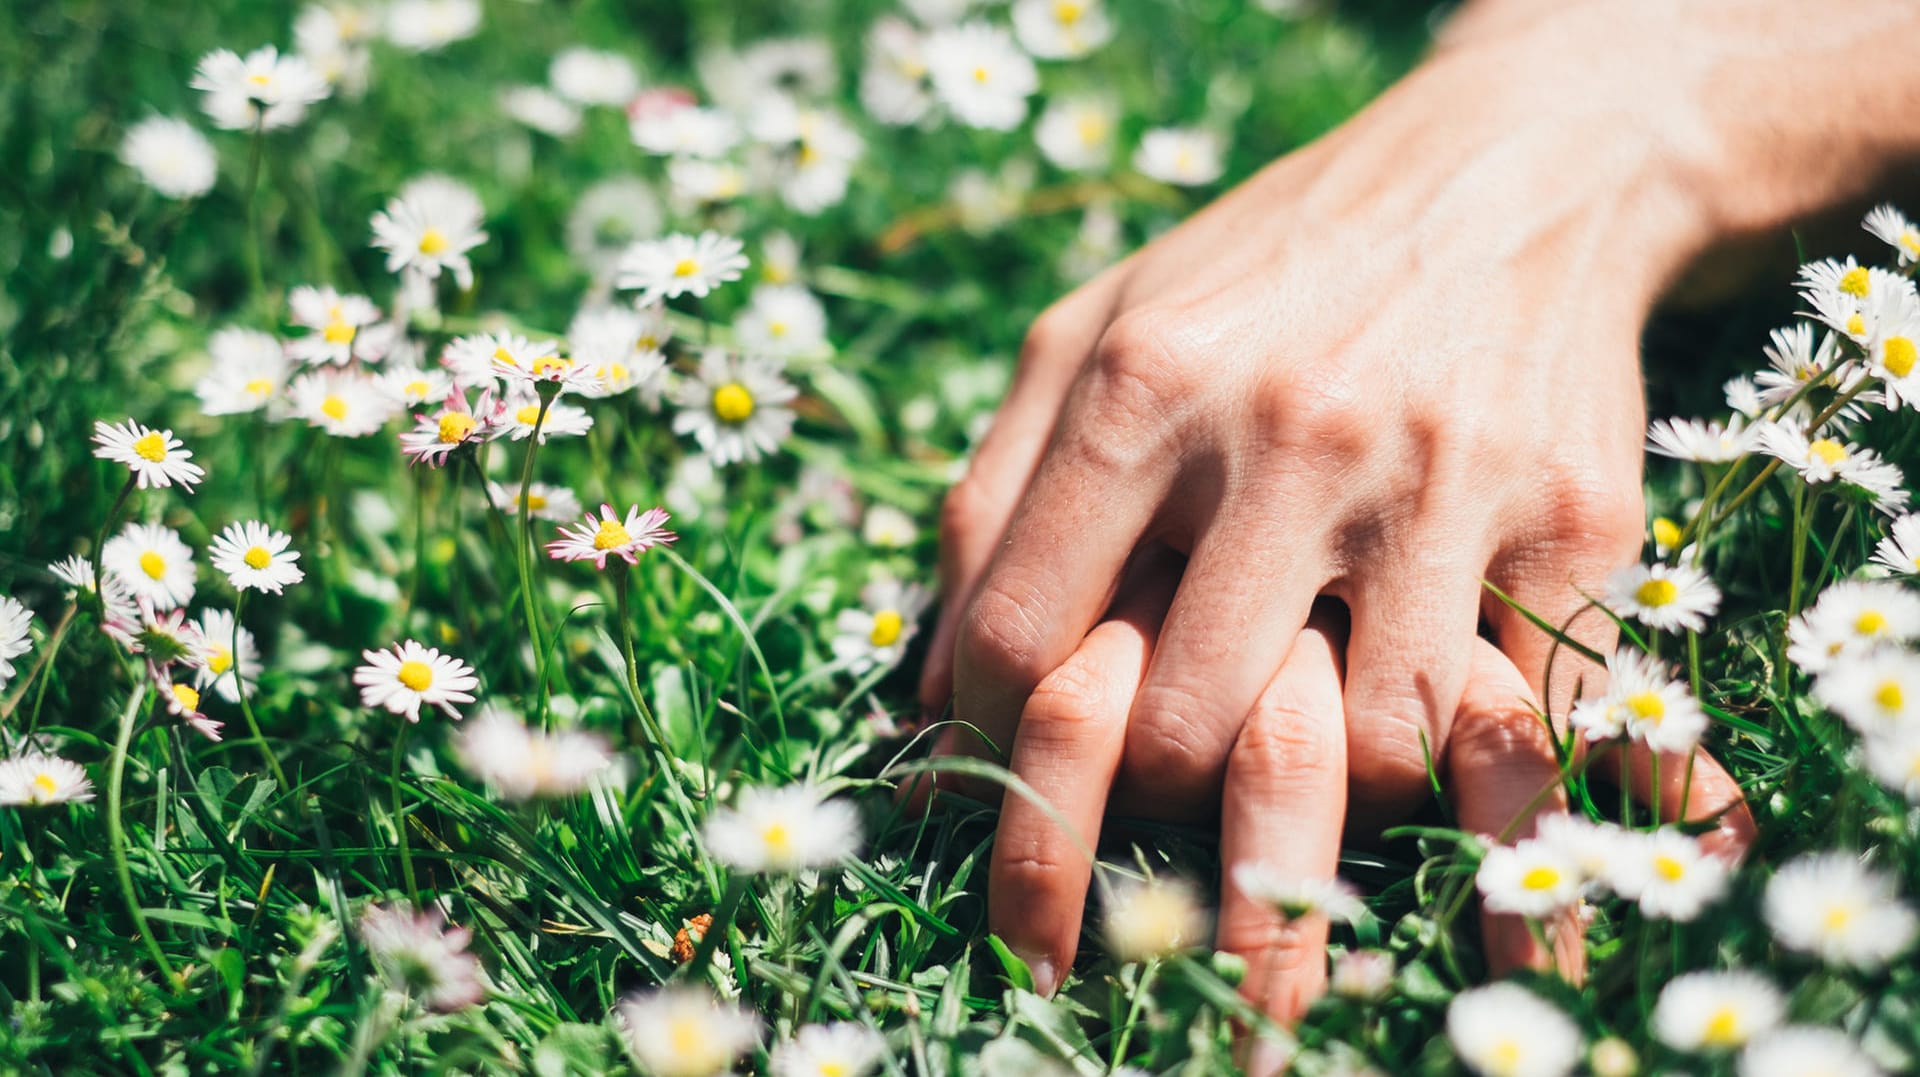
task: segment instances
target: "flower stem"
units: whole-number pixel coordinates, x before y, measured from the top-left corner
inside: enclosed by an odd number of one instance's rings
[[[410,902],[415,909],[420,908],[420,903],[406,829],[404,799],[400,777],[405,753],[405,745],[412,726],[408,723],[401,725],[393,747],[390,776],[393,814],[405,888]]]
[[[246,265],[252,297],[257,304],[265,294],[263,267],[264,261],[263,246],[259,225],[258,190],[264,146],[264,113],[254,124],[246,183],[245,213],[248,236]]]
[[[126,838],[122,816],[125,765],[136,715],[150,696],[150,689],[144,684],[130,694],[128,704],[122,713],[109,764],[106,813],[110,854],[122,895],[137,931],[157,965],[176,991],[184,986],[170,964],[148,924],[134,888],[126,852]]]
[[[282,791],[291,792],[291,787],[275,753],[265,738],[250,705],[247,687],[242,676],[240,637],[241,633],[241,618],[248,592],[242,589],[237,600],[233,621],[233,637],[231,641],[231,668],[241,709],[252,739],[259,748]]]
[[[618,562],[614,567],[617,599],[616,611],[629,688],[638,712],[654,749],[659,755],[663,770],[669,769],[669,745],[662,728],[646,703],[641,689],[633,644],[632,624],[629,593],[629,566]]]
[[[532,544],[531,525],[528,497],[534,469],[534,459],[540,443],[540,433],[544,420],[555,394],[545,391],[544,385],[540,394],[540,405],[523,463],[517,509],[519,524],[519,533],[515,551],[520,580],[521,599],[536,663],[537,688],[540,699],[540,711],[544,713],[546,682],[546,656],[542,643],[532,584],[531,553]]]

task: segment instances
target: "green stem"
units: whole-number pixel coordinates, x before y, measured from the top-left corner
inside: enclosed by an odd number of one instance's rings
[[[714,914],[713,921],[704,934],[690,961],[685,968],[685,974],[692,979],[702,978],[707,964],[720,941],[725,938],[748,888],[748,876],[736,873],[730,879],[726,890]]]
[[[259,223],[258,191],[264,145],[264,114],[253,127],[246,184],[245,213],[248,236],[246,265],[253,302],[259,303],[265,293],[263,268],[264,255]]]
[[[242,674],[240,638],[241,634],[241,618],[248,592],[242,589],[239,594],[234,612],[231,662],[239,703],[253,743],[258,747],[281,789],[290,793],[291,787],[275,753],[265,738],[250,705],[248,689]]]
[[[665,771],[671,772],[669,743],[656,717],[651,711],[641,690],[633,642],[629,592],[629,566],[619,562],[614,567],[617,602],[616,611],[629,689],[651,744],[660,757],[660,764]]]
[[[532,540],[528,497],[534,469],[534,461],[540,442],[540,432],[552,401],[557,393],[546,390],[546,383],[541,383],[540,405],[524,457],[517,510],[519,525],[519,534],[515,552],[520,581],[521,599],[536,664],[540,714],[545,714],[546,656],[542,643],[532,582],[531,556]]]
[[[1787,615],[1790,620],[1799,614],[1809,524],[1815,499],[1810,500],[1807,495],[1808,487],[1806,483],[1796,483],[1793,488],[1792,499],[1792,522],[1791,563]]]
[[[1132,1032],[1139,1020],[1141,1011],[1159,967],[1158,960],[1149,960],[1143,967],[1133,995],[1125,1023],[1118,1031],[1107,1071],[1111,1074],[1124,1064]]]
[[[395,739],[392,755],[390,778],[394,822],[405,887],[411,905],[417,910],[420,906],[419,896],[411,857],[409,840],[407,835],[403,792],[400,777],[404,759],[406,742],[411,730],[411,723],[402,724]]]
[[[127,844],[122,815],[125,765],[132,736],[135,716],[149,697],[149,687],[143,684],[132,693],[121,717],[115,744],[110,757],[106,812],[110,854],[122,895],[137,931],[160,970],[177,991],[184,987],[160,946],[147,921],[135,891],[127,857]]]

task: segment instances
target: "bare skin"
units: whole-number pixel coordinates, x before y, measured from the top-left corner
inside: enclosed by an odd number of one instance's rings
[[[1305,875],[1332,875],[1344,824],[1367,830],[1403,816],[1428,796],[1427,753],[1439,763],[1464,823],[1486,833],[1505,830],[1553,777],[1552,754],[1525,702],[1541,698],[1563,719],[1576,670],[1543,680],[1550,640],[1482,590],[1483,578],[1551,621],[1564,621],[1642,546],[1640,326],[1681,271],[1717,244],[1774,232],[1819,209],[1863,196],[1920,158],[1920,7],[1906,0],[1843,3],[1484,0],[1466,7],[1428,61],[1345,126],[1268,168],[1051,308],[1033,325],[997,423],[947,502],[943,529],[945,606],[922,685],[923,703],[980,728],[1079,832],[1070,837],[1030,804],[1007,802],[991,871],[992,924],[1052,988],[1074,956],[1091,867],[1085,857],[1106,812],[1221,823],[1224,861],[1273,861]],[[1250,958],[1248,993],[1281,1019],[1294,1017],[1324,984],[1324,927],[1284,931],[1226,884],[1219,944]],[[1689,816],[1724,814],[1724,844],[1738,846],[1748,824],[1725,772],[1702,758]],[[1489,925],[1496,968],[1549,961],[1515,925]],[[1647,789],[1643,757],[1622,769],[1640,793],[1676,811],[1685,760],[1670,761],[1662,790]],[[1323,596],[1346,605],[1348,630],[1308,622]],[[1605,619],[1585,617],[1575,633],[1601,650],[1613,645]],[[979,740],[954,728],[936,750],[982,753]]]

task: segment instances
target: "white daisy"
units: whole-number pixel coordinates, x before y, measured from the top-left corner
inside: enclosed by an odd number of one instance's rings
[[[1883,204],[1868,212],[1863,223],[1864,229],[1890,246],[1897,252],[1901,267],[1911,265],[1920,260],[1920,228],[1891,204]]]
[[[26,654],[31,648],[31,635],[32,613],[27,607],[11,596],[0,596],[0,687],[4,687],[15,676],[16,670],[11,660]]]
[[[1106,97],[1076,96],[1060,98],[1051,102],[1035,125],[1034,136],[1042,155],[1055,166],[1067,171],[1086,171],[1104,168],[1111,160],[1119,112],[1114,101]]]
[[[295,19],[293,30],[297,54],[308,61],[328,82],[352,97],[364,93],[369,78],[371,54],[367,46],[378,29],[378,16],[373,9],[355,4],[331,2],[306,4]]]
[[[539,444],[545,445],[551,438],[583,436],[592,428],[595,420],[583,409],[557,400],[547,404],[542,418],[540,398],[530,389],[519,388],[506,394],[490,432],[492,437],[508,437],[517,442],[534,436],[537,423]],[[583,367],[569,366],[570,371],[583,375],[591,373]],[[581,378],[569,376],[573,385],[587,384]]]
[[[1224,146],[1220,137],[1213,132],[1196,128],[1157,128],[1145,131],[1133,158],[1133,167],[1142,174],[1165,183],[1184,186],[1204,186],[1218,180],[1224,171]]]
[[[177,484],[189,493],[205,476],[204,470],[189,461],[193,455],[170,430],[155,430],[128,418],[122,425],[96,421],[92,441],[96,444],[93,456],[127,466],[137,486],[142,489],[171,487]]]
[[[95,796],[87,773],[79,764],[59,757],[38,752],[29,753],[0,760],[0,806],[39,806],[91,800]]]
[[[867,546],[883,549],[903,549],[911,547],[918,541],[919,533],[915,520],[909,514],[891,505],[873,504],[867,510],[861,523],[861,539]]]
[[[1375,1001],[1385,997],[1391,989],[1396,972],[1395,958],[1386,950],[1343,950],[1332,959],[1327,990],[1336,997],[1364,1002]]]
[[[1512,846],[1494,846],[1488,850],[1476,874],[1476,885],[1483,897],[1483,905],[1488,911],[1514,914],[1536,919],[1544,919],[1579,905],[1586,879],[1577,862],[1567,856],[1556,843],[1526,839]]]
[[[367,297],[358,295],[343,295],[331,287],[304,285],[293,288],[288,296],[291,322],[314,331],[288,342],[286,349],[290,357],[307,363],[343,365],[354,359],[373,360],[384,354],[384,344],[375,333],[363,340],[363,331],[379,322],[381,312]]]
[[[865,142],[855,129],[836,113],[822,109],[804,109],[797,113],[791,139],[776,140],[785,148],[775,169],[775,186],[787,206],[802,214],[816,215],[844,200],[856,163],[865,153]]]
[[[760,1042],[760,1020],[732,1003],[721,1002],[703,989],[682,985],[674,985],[627,998],[617,1005],[616,1021],[628,1050],[650,1077],[714,1077],[731,1071],[737,1058]]]
[[[619,557],[631,565],[637,564],[637,555],[659,545],[671,544],[678,537],[664,526],[671,516],[666,510],[658,507],[644,510],[632,505],[623,516],[615,512],[609,504],[603,504],[598,515],[587,513],[585,524],[560,529],[561,538],[546,544],[549,555],[557,560],[575,561],[592,560],[597,568],[605,570],[607,557]]]
[[[485,209],[470,187],[444,176],[430,174],[411,181],[372,218],[373,246],[388,252],[387,272],[409,274],[428,281],[437,280],[443,270],[451,273],[459,290],[472,289],[472,269],[466,253],[488,239],[487,233],[481,228]]]
[[[231,325],[215,332],[209,341],[210,369],[196,382],[195,391],[202,403],[202,412],[209,416],[255,412],[265,408],[279,396],[285,386],[290,367],[283,345],[272,334]]]
[[[518,717],[490,705],[462,726],[452,747],[463,768],[476,778],[496,788],[506,799],[523,800],[538,797],[568,797],[588,789],[595,779],[609,771],[614,762],[607,739],[591,732],[530,730]]]
[[[1706,853],[1697,838],[1669,826],[1650,833],[1625,832],[1620,853],[1611,859],[1606,882],[1620,895],[1638,903],[1643,916],[1685,922],[1695,919],[1705,907],[1719,900],[1726,893],[1733,867],[1729,860]]]
[[[735,322],[734,331],[740,347],[749,353],[785,358],[815,355],[828,350],[826,315],[820,300],[804,287],[796,285],[761,285],[754,288],[747,308]]]
[[[447,394],[439,410],[415,416],[415,429],[399,435],[402,451],[412,464],[426,463],[434,467],[444,466],[454,452],[465,446],[474,446],[499,435],[501,422],[505,421],[504,408],[494,404],[492,390],[483,391],[477,406],[469,405],[464,390],[455,390]]]
[[[696,210],[732,201],[747,193],[749,176],[740,166],[730,162],[721,162],[690,158],[674,158],[667,163],[667,176],[670,201],[683,211]]]
[[[1888,529],[1888,535],[1877,544],[1872,560],[1895,574],[1908,575],[1920,574],[1920,514],[1902,516],[1892,522]]]
[[[1763,977],[1745,970],[1721,972],[1705,971],[1684,974],[1666,983],[1651,1016],[1652,1033],[1664,1044],[1685,1052],[1723,1051],[1737,1048],[1778,1025],[1784,1014],[1785,1002],[1779,990]]]
[[[1698,463],[1726,463],[1736,459],[1752,450],[1757,429],[1736,416],[1729,424],[1681,418],[1653,420],[1648,429],[1646,450],[1655,454]]]
[[[535,364],[540,364],[544,372],[550,360],[558,356],[558,343],[552,340],[534,341],[510,332],[474,334],[456,337],[448,343],[442,354],[441,364],[452,376],[455,384],[463,388],[492,388],[498,385],[500,368],[504,366],[530,371]]]
[[[452,719],[461,717],[452,704],[473,701],[471,691],[479,685],[473,669],[461,660],[424,646],[413,640],[407,640],[388,649],[363,651],[364,664],[355,669],[352,681],[362,689],[362,706],[381,707],[417,723],[422,705],[436,706]]]
[[[567,337],[575,363],[591,375],[576,388],[582,396],[605,397],[636,390],[644,396],[657,396],[667,361],[662,346],[670,332],[657,312],[616,306],[583,307],[569,326]]]
[[[1635,835],[1616,824],[1594,822],[1582,816],[1560,813],[1546,813],[1537,818],[1534,840],[1554,848],[1563,859],[1573,864],[1585,883],[1584,889],[1590,896],[1601,892],[1618,859],[1628,852],[1626,848]]]
[[[1497,983],[1461,992],[1449,1004],[1446,1020],[1447,1035],[1456,1054],[1467,1067],[1484,1077],[1563,1077],[1572,1072],[1580,1058],[1583,1038],[1578,1026],[1562,1011],[1516,983]]]
[[[875,21],[866,38],[866,61],[862,72],[859,91],[860,102],[868,115],[881,124],[906,126],[918,123],[928,114],[933,102],[928,80],[928,68],[922,33],[906,20],[894,15],[885,15]]]
[[[566,522],[582,514],[581,503],[569,488],[537,482],[529,484],[525,502],[530,518],[553,522]],[[498,511],[517,515],[520,500],[517,487],[510,489],[496,482],[489,482],[487,486],[491,504]]]
[[[257,682],[261,669],[260,656],[252,633],[244,628],[236,629],[233,613],[225,610],[207,609],[193,625],[199,649],[194,686],[203,692],[210,684],[228,703],[238,703],[242,686],[251,686]],[[237,658],[235,652],[236,634],[239,648]]]
[[[1827,964],[1871,971],[1884,967],[1910,947],[1920,926],[1913,909],[1899,899],[1893,877],[1868,867],[1852,852],[1832,852],[1800,856],[1781,867],[1767,884],[1763,905],[1764,917],[1776,940],[1787,949],[1814,955]]]
[[[1270,906],[1289,920],[1321,914],[1337,922],[1354,922],[1364,911],[1364,905],[1354,888],[1338,878],[1306,878],[1281,871],[1270,864],[1248,862],[1237,865],[1233,873],[1233,882],[1248,899]]]
[[[1920,727],[1910,725],[1867,737],[1861,745],[1857,760],[1878,782],[1905,798],[1912,804],[1920,805]]]
[[[1037,68],[1006,31],[979,20],[958,25],[938,27],[928,33],[924,42],[931,87],[955,118],[967,126],[1010,131],[1026,118],[1029,97],[1040,88]]]
[[[1920,406],[1920,341],[1920,300],[1910,290],[1889,291],[1880,301],[1864,346],[1866,371],[1881,380],[1889,405]]]
[[[1850,255],[1844,262],[1828,259],[1802,266],[1799,272],[1801,294],[1813,308],[1814,316],[1834,330],[1862,343],[1873,329],[1873,317],[1881,308],[1880,303],[1891,293],[1914,290],[1912,282],[1887,270],[1859,266]]]
[[[1782,404],[1800,392],[1817,377],[1826,377],[1828,387],[1840,392],[1855,387],[1863,375],[1855,368],[1849,367],[1830,374],[1839,358],[1838,338],[1827,332],[1819,333],[1816,346],[1815,327],[1802,320],[1789,327],[1771,331],[1768,345],[1763,349],[1770,367],[1755,374],[1756,394],[1765,407]]]
[[[1840,657],[1858,654],[1886,645],[1920,638],[1920,597],[1901,584],[1885,581],[1840,581],[1824,590],[1817,601],[1790,624],[1788,658],[1805,673],[1819,674]]]
[[[1606,606],[1619,616],[1637,619],[1658,631],[1704,630],[1707,619],[1717,611],[1721,596],[1718,588],[1705,572],[1689,564],[1672,565],[1657,563],[1629,565],[1613,572],[1607,580],[1605,599]]]
[[[432,51],[473,35],[478,29],[482,16],[480,0],[397,0],[386,9],[386,33],[389,40],[400,48],[416,52]]]
[[[878,667],[890,667],[899,662],[917,631],[918,619],[931,599],[923,587],[883,578],[868,585],[862,592],[860,606],[841,610],[835,620],[836,634],[832,642],[833,653],[856,677]]]
[[[1607,660],[1608,684],[1603,694],[1578,700],[1569,717],[1570,724],[1596,742],[1625,736],[1644,743],[1657,752],[1690,752],[1706,729],[1709,719],[1683,683],[1670,677],[1663,663],[1630,647],[1620,648]]]
[[[1811,439],[1798,424],[1784,423],[1765,423],[1759,435],[1759,446],[1791,467],[1809,484],[1840,482],[1862,490],[1878,509],[1891,513],[1908,501],[1908,493],[1903,487],[1903,475],[1897,466],[1882,460],[1874,450],[1861,448],[1826,435]]]
[[[124,582],[133,595],[150,603],[158,610],[169,610],[191,602],[195,589],[195,568],[190,549],[173,530],[158,525],[131,523],[102,547],[100,562],[103,571]]]
[[[1764,403],[1760,398],[1757,386],[1752,378],[1742,375],[1729,379],[1722,387],[1729,408],[1734,412],[1750,420],[1758,417],[1765,407]]]
[[[1035,57],[1043,59],[1072,59],[1082,57],[1106,43],[1112,37],[1113,27],[1101,0],[1015,0],[1011,10],[1012,24],[1020,45]]]
[[[770,1059],[770,1071],[773,1077],[865,1077],[879,1067],[887,1052],[885,1038],[880,1033],[856,1022],[836,1022],[829,1024],[806,1025],[797,1030],[793,1038],[775,1047]]]
[[[363,908],[356,927],[376,967],[392,989],[408,994],[430,1010],[447,1013],[478,1004],[487,996],[478,959],[466,950],[472,940],[469,929],[447,927],[438,908],[419,913],[404,905],[383,906],[370,904]]]
[[[796,415],[789,406],[799,392],[783,378],[777,360],[733,357],[718,349],[710,349],[703,355],[698,374],[682,381],[672,394],[680,408],[671,425],[677,435],[691,434],[714,465],[723,467],[738,462],[751,463],[775,452],[791,432]]]
[[[580,194],[568,216],[565,231],[567,251],[598,281],[610,280],[616,273],[621,257],[635,241],[656,235],[661,225],[661,199],[652,185],[635,176],[616,176],[595,183]]]
[[[510,118],[526,126],[555,138],[567,138],[578,132],[582,121],[580,110],[560,96],[543,86],[527,85],[515,85],[503,88],[498,96],[499,107]]]
[[[201,692],[194,685],[172,680],[168,670],[149,664],[148,672],[153,681],[158,694],[171,715],[179,718],[188,726],[213,743],[222,741],[224,723],[209,717],[200,710]]]
[[[1157,877],[1144,880],[1123,880],[1110,887],[1103,918],[1103,933],[1110,953],[1122,963],[1146,962],[1206,944],[1210,939],[1210,920],[1195,888],[1180,879]]]
[[[255,590],[280,594],[284,588],[300,582],[305,575],[296,563],[301,555],[288,549],[291,539],[289,535],[274,530],[259,521],[229,524],[212,542],[209,548],[209,560],[216,569],[226,574],[231,585],[238,591]]]
[[[1774,1030],[1753,1041],[1741,1052],[1737,1072],[1740,1077],[1883,1077],[1884,1071],[1846,1035],[1838,1030],[1821,1027],[1788,1025]]]
[[[389,420],[401,412],[400,407],[375,389],[369,378],[354,372],[330,370],[322,370],[303,374],[294,380],[289,389],[293,413],[310,424],[336,437],[362,437],[377,432]]]
[[[1842,656],[1814,680],[1813,697],[1865,736],[1878,736],[1906,729],[1920,729],[1920,656],[1903,650],[1886,648],[1855,656]]]
[[[813,787],[802,784],[779,788],[749,787],[741,791],[734,806],[716,809],[701,831],[709,854],[734,870],[753,873],[786,874],[835,866],[857,852],[861,838],[858,813],[849,801],[826,799]]]
[[[138,123],[127,132],[119,151],[120,159],[139,173],[143,182],[165,197],[176,199],[198,198],[212,189],[217,176],[217,159],[211,143],[192,125],[171,117],[152,116]]]
[[[647,111],[635,116],[629,124],[629,133],[636,146],[650,154],[711,160],[723,159],[740,141],[741,133],[738,123],[732,116],[718,109],[688,105],[680,107]]]
[[[554,56],[549,67],[549,81],[555,91],[568,100],[584,106],[596,105],[622,107],[639,92],[639,75],[632,62],[617,53],[576,46],[563,49]]]
[[[707,230],[696,237],[677,232],[658,240],[635,243],[622,255],[615,281],[616,287],[641,291],[643,303],[689,295],[702,299],[721,284],[739,279],[749,263],[739,239]]]
[[[452,377],[444,370],[427,370],[410,366],[388,366],[374,378],[374,388],[387,399],[404,408],[416,407],[443,402],[453,387]]]
[[[332,91],[325,78],[303,59],[296,56],[282,56],[271,44],[251,51],[244,58],[224,48],[202,56],[190,85],[207,94],[202,106],[217,126],[228,129],[272,129],[299,123],[310,105],[327,97]]]

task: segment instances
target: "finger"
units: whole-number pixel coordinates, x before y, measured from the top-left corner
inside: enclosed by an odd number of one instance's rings
[[[1034,687],[1076,649],[1114,594],[1119,573],[1159,510],[1176,474],[1177,455],[1165,447],[1172,433],[1168,415],[1187,388],[1188,365],[1169,360],[1155,321],[1130,312],[1110,323],[1067,401],[1060,424],[960,625],[955,650],[956,714],[1002,742]]]
[[[1461,557],[1439,559],[1383,558],[1368,567],[1350,600],[1352,627],[1346,651],[1350,672],[1345,694],[1351,800],[1349,811],[1357,826],[1370,832],[1408,815],[1431,795],[1430,768],[1443,752],[1472,660],[1479,613],[1481,558]]]
[[[1013,743],[1011,768],[1052,811],[1023,796],[1005,796],[991,859],[988,906],[992,930],[1029,964],[1038,993],[1050,995],[1074,959],[1103,815],[1124,742],[1126,717],[1150,654],[1153,637],[1172,593],[1174,576],[1169,570],[1131,592],[1112,618],[1097,626],[1067,661],[1043,679],[1026,703]]]
[[[1116,265],[1043,312],[1028,330],[1009,391],[969,465],[967,474],[949,491],[942,508],[940,578],[943,602],[921,678],[920,699],[925,712],[938,715],[952,695],[954,645],[960,619],[979,579],[1039,461],[1069,389],[1109,319],[1121,271]]]
[[[1654,754],[1638,743],[1627,754],[1625,767],[1632,794],[1643,803],[1657,803],[1660,818],[1664,821],[1694,823],[1713,821],[1714,827],[1699,836],[1704,850],[1737,862],[1753,843],[1757,832],[1752,813],[1736,780],[1703,748],[1696,749],[1690,757],[1680,753],[1661,753],[1656,769]]]
[[[1537,817],[1567,810],[1551,727],[1540,718],[1532,689],[1516,667],[1490,643],[1475,638],[1468,675],[1446,751],[1446,773],[1460,828],[1470,833],[1499,835],[1512,842],[1532,837]],[[1522,917],[1482,912],[1483,935],[1490,971],[1495,977],[1520,967],[1553,968],[1576,983],[1584,974],[1583,926],[1576,911],[1545,926],[1554,949],[1543,947]]]
[[[1344,814],[1347,743],[1341,718],[1341,664],[1330,632],[1313,626],[1300,633],[1279,669],[1250,711],[1230,752],[1222,801],[1221,850],[1223,878],[1216,946],[1243,957],[1249,963],[1242,994],[1279,1022],[1295,1021],[1326,987],[1325,951],[1329,926],[1324,915],[1286,922],[1270,905],[1250,898],[1237,878],[1244,865],[1260,865],[1283,878],[1330,879],[1336,875]]]
[[[1221,784],[1236,735],[1298,636],[1325,577],[1316,560],[1300,556],[1301,546],[1278,535],[1271,514],[1256,520],[1223,521],[1205,532],[1190,559],[1129,720],[1120,782],[1130,795],[1152,796],[1159,817],[1177,821],[1210,818],[1219,810]]]

